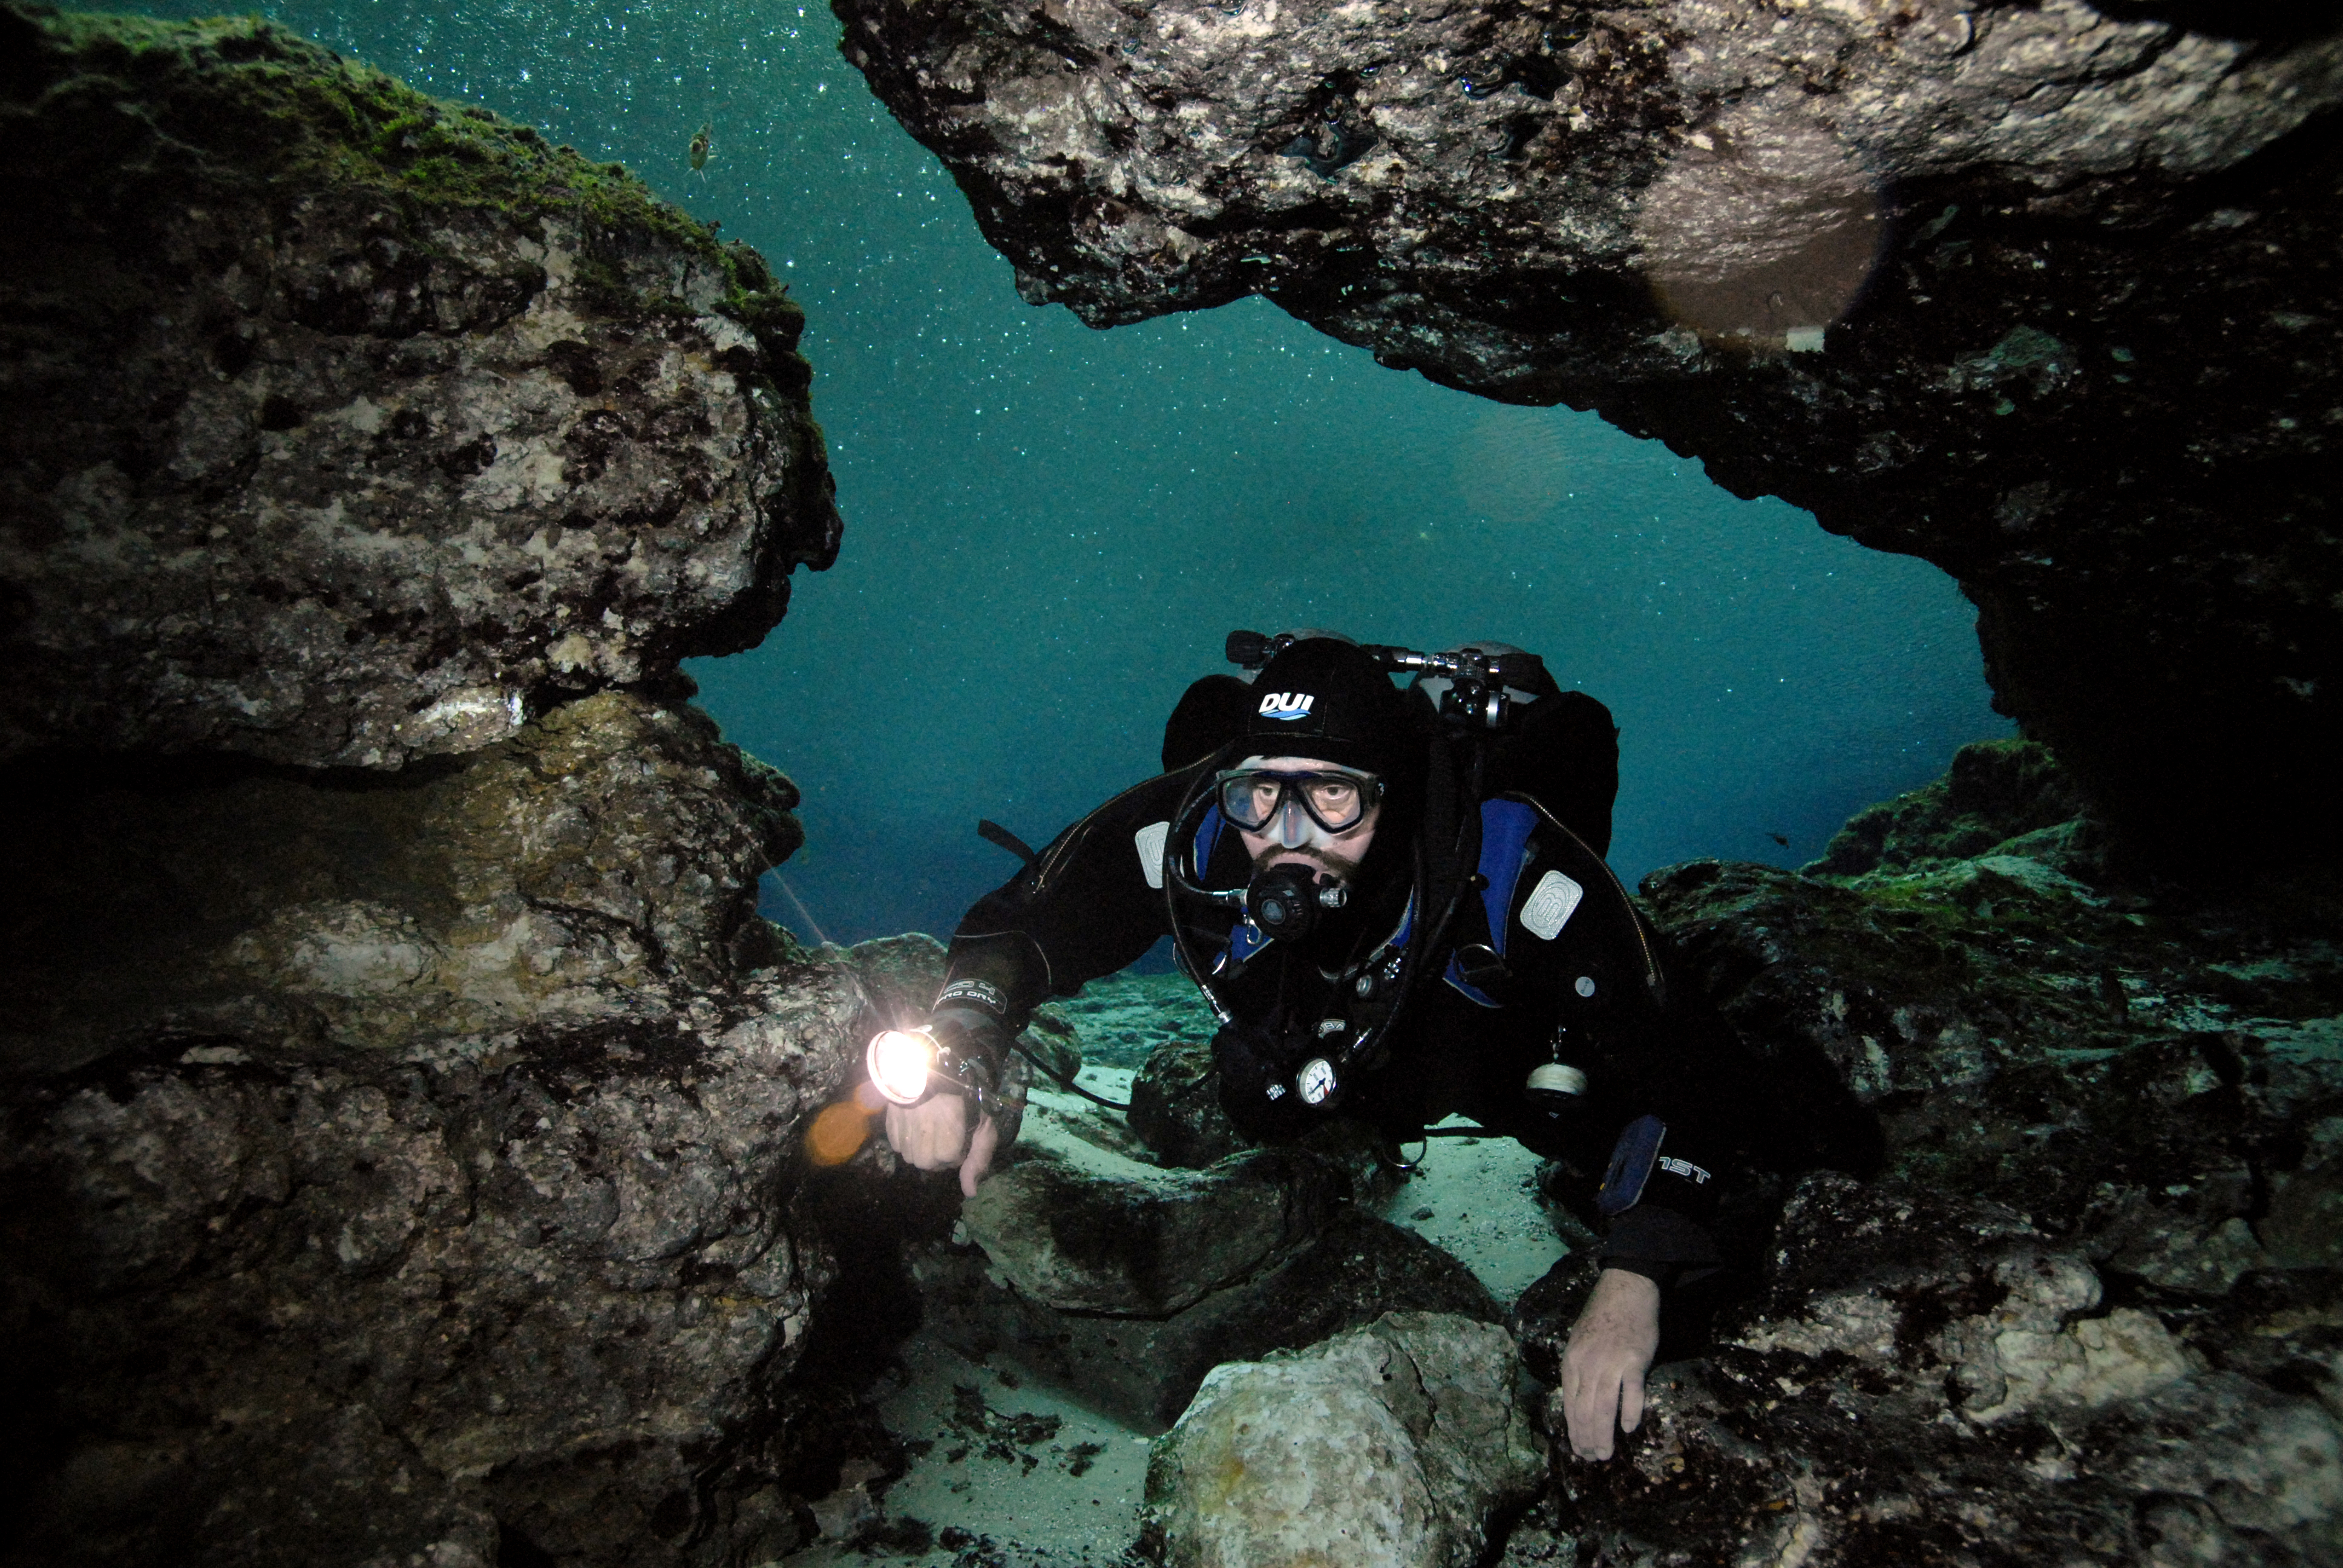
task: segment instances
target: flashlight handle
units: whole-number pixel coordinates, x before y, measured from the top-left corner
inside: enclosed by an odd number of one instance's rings
[[[1005,1025],[987,1011],[967,1006],[950,1006],[935,1010],[927,1027],[956,1079],[966,1083],[968,1070],[980,1070],[986,1096],[999,1085],[1004,1056]]]

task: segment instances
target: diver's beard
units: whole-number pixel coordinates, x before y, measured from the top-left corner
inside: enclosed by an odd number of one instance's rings
[[[1257,878],[1276,864],[1305,861],[1316,867],[1324,874],[1340,882],[1355,885],[1361,862],[1306,844],[1291,849],[1276,845],[1266,849],[1253,858],[1252,870]]]

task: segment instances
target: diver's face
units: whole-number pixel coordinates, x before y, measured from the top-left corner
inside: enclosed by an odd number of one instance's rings
[[[1279,865],[1309,866],[1339,881],[1351,881],[1371,847],[1380,813],[1380,802],[1369,807],[1357,822],[1339,832],[1330,832],[1292,799],[1259,832],[1240,829],[1240,838],[1257,874]],[[1245,759],[1241,769],[1291,773],[1325,772],[1353,774],[1363,781],[1372,776],[1316,759],[1292,756],[1270,757],[1257,756]]]

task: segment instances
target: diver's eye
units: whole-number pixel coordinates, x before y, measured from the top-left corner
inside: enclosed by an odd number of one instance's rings
[[[1358,803],[1358,789],[1354,782],[1348,779],[1333,779],[1313,780],[1308,785],[1311,803],[1322,816],[1331,820],[1339,820],[1354,813]]]

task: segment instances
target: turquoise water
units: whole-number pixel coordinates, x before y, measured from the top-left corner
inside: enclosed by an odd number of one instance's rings
[[[457,7],[415,0],[317,0],[265,8],[284,24],[440,95],[479,103],[639,172],[669,197],[765,251],[810,316],[806,345],[849,531],[836,568],[798,578],[790,616],[755,652],[691,667],[728,736],[790,773],[804,789],[808,845],[767,888],[768,913],[842,940],[911,928],[941,930],[1014,864],[971,832],[989,815],[1036,843],[1154,765],[1161,719],[1188,679],[1214,668],[1228,628],[1336,626],[1364,639],[1444,646],[1477,636],[1520,643],[1612,706],[1624,730],[1614,863],[1624,875],[1704,854],[1795,863],[1812,857],[1849,809],[1935,776],[1959,742],[2009,729],[1990,712],[1966,602],[1936,568],[1824,536],[1806,514],[1776,501],[1738,502],[1658,444],[1633,441],[1590,415],[1505,407],[1439,388],[1317,335],[1261,301],[1101,334],[1021,302],[944,170],[899,128],[836,53],[838,24],[820,6],[510,4]],[[689,137],[708,124],[714,151],[702,175],[688,168]]]

